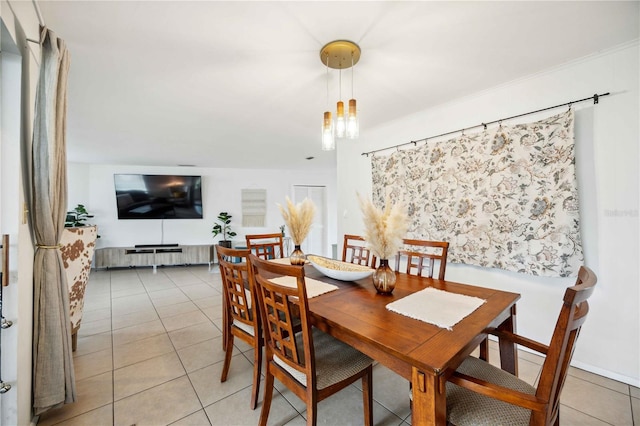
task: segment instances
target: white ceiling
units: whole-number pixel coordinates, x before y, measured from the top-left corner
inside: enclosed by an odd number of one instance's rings
[[[318,54],[323,45],[338,38],[358,42],[363,54],[355,69],[355,96],[358,101],[362,140],[372,126],[528,75],[639,38],[639,2],[553,2],[541,1],[519,2],[406,2],[394,1],[372,2],[194,1],[39,1],[46,25],[67,42],[71,54],[67,140],[69,161],[108,164],[258,168],[335,168],[335,153],[320,150],[320,125],[327,98],[326,71]],[[330,104],[338,100],[338,71],[330,71]],[[343,99],[349,100],[351,72],[343,72]]]

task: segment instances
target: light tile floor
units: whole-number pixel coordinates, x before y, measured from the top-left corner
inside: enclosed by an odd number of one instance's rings
[[[221,283],[217,268],[210,272],[206,266],[158,268],[156,274],[149,268],[92,271],[86,293],[84,315],[74,359],[78,401],[47,413],[40,418],[38,425],[217,425],[256,425],[259,419],[261,402],[256,410],[249,409],[252,375],[252,348],[237,340],[227,382],[219,383],[224,353],[221,347]],[[572,368],[562,395],[561,425],[627,425],[640,424],[640,389],[577,369]],[[374,367],[374,420],[376,425],[407,425],[411,422],[407,382],[380,364]],[[362,424],[361,388],[358,382],[319,404],[319,424],[334,425]],[[304,425],[306,420],[304,403],[277,382],[269,420],[273,425]],[[520,375],[533,384],[539,372],[541,358],[529,353],[520,352]],[[492,347],[492,360],[498,360],[496,349]]]

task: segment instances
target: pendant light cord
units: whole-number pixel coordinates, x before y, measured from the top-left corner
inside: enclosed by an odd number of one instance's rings
[[[354,62],[353,64],[354,59],[353,50],[351,53],[352,65],[351,64],[352,75],[352,87],[351,85],[352,90],[352,94],[351,99],[354,99]]]
[[[329,110],[329,72],[328,59],[329,55],[327,52],[326,65],[326,100],[327,110]]]

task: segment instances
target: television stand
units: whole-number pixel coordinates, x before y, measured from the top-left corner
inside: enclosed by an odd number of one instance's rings
[[[192,265],[199,264],[208,264],[210,269],[215,259],[215,251],[212,245],[187,245],[171,244],[149,245],[144,244],[131,247],[113,247],[96,249],[95,256],[95,268],[144,267],[152,266],[155,273],[158,266]]]
[[[133,247],[138,248],[153,248],[172,247],[177,247],[180,245],[176,243],[171,243],[173,244],[138,244]]]

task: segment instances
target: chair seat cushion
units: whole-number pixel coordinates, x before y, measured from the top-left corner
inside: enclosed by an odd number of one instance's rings
[[[485,425],[489,426],[502,425],[529,425],[531,411],[527,409],[487,397],[448,382],[447,387],[447,419],[449,423],[459,426],[468,425]],[[491,382],[498,385],[532,395],[536,392],[535,388],[513,375],[475,357],[468,357],[456,371],[470,376]]]
[[[323,389],[352,376],[363,370],[372,364],[372,359],[362,353],[354,348],[313,327],[313,339],[315,354],[317,385],[317,389]],[[306,375],[292,368],[279,358],[277,354],[274,354],[274,362],[285,370],[306,387]],[[296,342],[299,353],[304,354],[302,334],[298,333],[296,336]]]
[[[240,321],[233,321],[232,325],[238,328],[248,334],[252,336],[255,334],[254,327]]]

